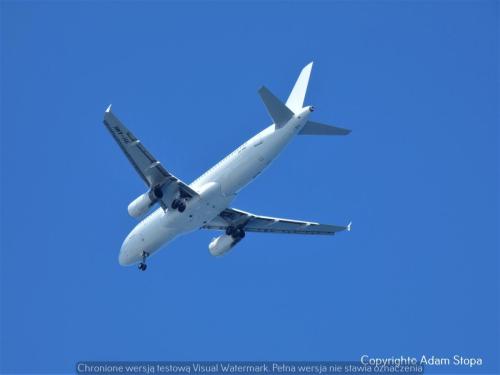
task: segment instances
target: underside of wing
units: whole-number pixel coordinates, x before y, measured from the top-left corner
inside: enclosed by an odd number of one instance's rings
[[[158,196],[162,198],[160,203],[163,206],[168,206],[172,200],[178,196],[182,198],[191,198],[199,195],[192,188],[167,171],[161,164],[144,146],[141,142],[111,111],[111,105],[105,111],[103,122],[134,168],[150,189],[156,192]]]
[[[229,208],[220,213],[219,216],[203,227],[204,229],[225,230],[229,227],[238,227],[243,229],[248,232],[283,233],[294,234],[333,235],[337,232],[346,230],[350,231],[350,223],[346,226],[339,226],[323,224],[312,222],[270,217],[257,215],[233,208]]]

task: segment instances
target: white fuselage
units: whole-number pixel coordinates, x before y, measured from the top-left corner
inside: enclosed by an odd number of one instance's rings
[[[228,207],[238,192],[264,170],[280,153],[291,140],[304,126],[310,113],[310,107],[307,107],[295,115],[282,127],[276,129],[274,124],[268,127],[247,141],[189,185],[200,195],[187,202],[185,211],[181,213],[177,210],[159,208],[144,219],[126,237],[119,254],[119,264],[124,265],[130,265],[142,260],[143,251],[150,255],[161,247],[178,236],[195,230],[210,222],[221,212]]]

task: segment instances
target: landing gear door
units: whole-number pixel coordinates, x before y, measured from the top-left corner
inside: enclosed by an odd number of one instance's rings
[[[177,183],[173,182],[175,183],[171,183],[163,185],[162,190],[163,196],[160,201],[162,207],[165,209],[171,206],[172,202],[179,197],[180,193],[178,192],[180,191]]]

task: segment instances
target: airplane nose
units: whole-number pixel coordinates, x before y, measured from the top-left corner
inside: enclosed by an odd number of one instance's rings
[[[130,265],[134,263],[133,256],[133,236],[129,236],[131,237],[127,237],[123,243],[119,253],[118,261],[121,266],[126,266]]]
[[[148,251],[143,235],[138,231],[135,228],[127,237],[124,241],[121,248],[119,253],[118,260],[119,264],[123,266],[128,266],[134,264],[138,262],[142,259],[142,251]]]
[[[127,240],[125,240],[120,250],[119,254],[118,261],[121,266],[125,266],[129,264],[129,258],[127,254]]]
[[[120,251],[118,259],[118,261],[121,266],[125,266],[127,265],[127,261],[126,256],[122,251]]]

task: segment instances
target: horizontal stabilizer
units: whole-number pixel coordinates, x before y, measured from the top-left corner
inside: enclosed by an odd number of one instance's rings
[[[285,124],[293,117],[294,113],[290,109],[265,87],[264,86],[258,91],[265,105],[268,112],[277,128],[281,127]]]
[[[333,126],[319,123],[318,122],[308,121],[306,124],[298,134],[301,135],[346,135],[352,132],[351,130]]]

